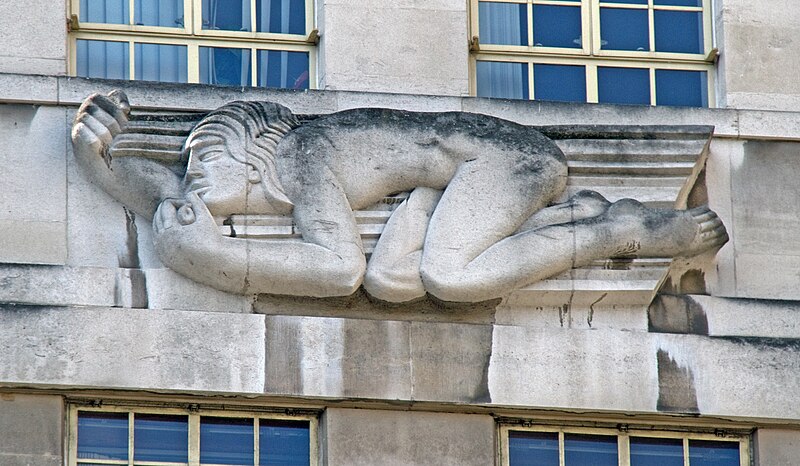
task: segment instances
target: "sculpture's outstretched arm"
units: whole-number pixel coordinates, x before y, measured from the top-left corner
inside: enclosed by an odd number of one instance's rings
[[[112,157],[111,147],[115,138],[124,131],[127,125],[130,108],[127,98],[121,91],[114,91],[107,95],[95,94],[86,99],[77,113],[72,130],[72,138],[75,157],[85,172],[111,196],[138,214],[150,219],[161,201],[167,198],[181,196],[181,180],[173,171],[156,161],[138,157]]]
[[[295,242],[239,239],[221,236],[214,220],[202,200],[191,192],[186,200],[167,200],[162,203],[153,219],[154,241],[161,260],[172,269],[198,282],[229,292],[243,294],[266,293],[322,297],[351,295],[360,285],[365,271],[365,259],[353,214],[346,202],[331,204],[328,210],[319,211],[317,206],[300,203],[295,205],[295,218],[298,226],[304,233],[305,242]]]

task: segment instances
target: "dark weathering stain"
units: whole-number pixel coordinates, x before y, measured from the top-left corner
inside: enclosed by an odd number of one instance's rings
[[[699,413],[693,375],[690,369],[681,367],[670,357],[669,353],[663,350],[658,350],[657,357],[659,388],[659,396],[657,404],[657,410],[663,412]]]
[[[118,263],[120,268],[128,269],[131,299],[130,308],[141,308],[145,309],[149,307],[147,292],[147,286],[145,273],[141,268],[138,247],[138,231],[135,221],[136,218],[135,213],[123,207],[125,214],[126,228],[127,233],[124,251],[118,255]],[[117,290],[117,295],[121,293],[119,279],[116,284]]]
[[[678,296],[658,294],[648,309],[648,328],[649,332],[707,335],[709,333],[707,317],[702,307],[689,296]]]

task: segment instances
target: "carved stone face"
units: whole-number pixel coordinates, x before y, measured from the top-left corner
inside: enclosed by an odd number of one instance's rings
[[[190,154],[186,174],[186,184],[188,192],[195,192],[206,204],[212,214],[216,216],[225,216],[237,213],[247,213],[248,192],[253,184],[249,179],[248,174],[254,170],[246,164],[241,163],[224,153],[224,147],[221,143],[194,147],[190,149]]]

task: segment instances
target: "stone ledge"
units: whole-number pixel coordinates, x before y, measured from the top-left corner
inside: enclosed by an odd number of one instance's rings
[[[581,411],[685,414],[776,421],[800,418],[796,395],[800,390],[800,345],[799,340],[659,334],[627,331],[546,329],[509,326],[359,320],[355,319],[219,314],[202,312],[31,307],[3,305],[0,309],[0,385],[15,387],[155,391],[178,394],[267,396],[303,399],[367,400],[409,403],[437,403],[520,409],[551,409]]]
[[[710,109],[582,104],[509,100],[451,96],[434,96],[343,91],[298,91],[274,89],[220,87],[195,84],[176,84],[0,73],[0,102],[12,102],[57,105],[78,105],[91,93],[109,91],[116,88],[123,88],[137,108],[180,110],[210,110],[232,100],[271,100],[288,106],[298,113],[328,113],[355,107],[383,107],[427,111],[456,110],[488,114],[530,125],[605,124],[678,125],[713,125],[717,137],[790,140],[800,140],[800,129],[795,122],[800,120],[798,112],[734,109]],[[21,89],[33,89],[35,93],[21,92]]]

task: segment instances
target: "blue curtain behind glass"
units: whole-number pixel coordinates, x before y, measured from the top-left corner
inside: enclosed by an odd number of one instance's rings
[[[187,83],[187,47],[178,45],[146,44],[135,43],[134,47],[135,53],[135,79],[140,80]]]
[[[257,58],[258,60],[258,86],[263,87],[270,87],[294,89],[309,89],[309,58],[308,53],[304,52],[275,51],[259,50]]]
[[[77,40],[77,59],[76,67],[78,76],[112,79],[129,79],[129,48],[128,43],[124,42],[89,40]]]
[[[482,61],[477,61],[477,95],[480,97],[487,97],[517,99],[529,99],[528,80],[528,63],[513,63]]]
[[[134,5],[134,22],[138,25],[170,27],[183,27],[184,21],[183,4],[183,0],[135,0]]]
[[[199,47],[200,82],[206,84],[228,85],[239,86],[250,86],[250,50],[244,49],[209,47]]]
[[[129,24],[129,15],[128,0],[80,0],[80,9],[79,22],[86,22],[114,24]]]
[[[305,20],[305,0],[256,0],[257,22],[257,31],[262,32],[297,34],[305,34],[306,27]]]
[[[479,2],[479,36],[482,43],[489,44],[512,45],[528,45],[527,8],[525,4],[519,4],[484,2]]]
[[[202,0],[202,29],[219,30],[242,31],[250,31],[250,0]]]

